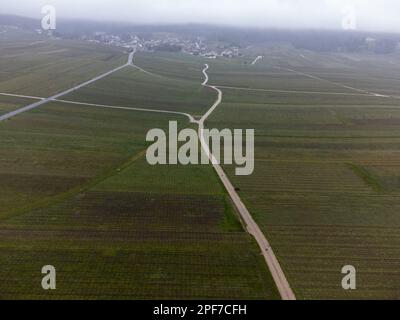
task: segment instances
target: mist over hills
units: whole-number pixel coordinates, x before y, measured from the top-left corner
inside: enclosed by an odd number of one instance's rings
[[[235,27],[195,24],[153,25],[138,25],[120,22],[116,23],[85,20],[58,19],[56,33],[59,38],[78,39],[101,31],[107,33],[122,36],[129,34],[137,34],[143,37],[150,37],[156,33],[176,34],[185,37],[203,37],[209,40],[231,43],[239,47],[277,43],[284,43],[292,45],[296,48],[324,52],[356,52],[369,51],[379,54],[393,53],[399,49],[400,34],[390,33],[378,33],[355,31],[304,30],[274,29]],[[41,22],[37,19],[11,15],[0,15],[0,25],[14,26],[29,31],[34,31],[41,28]]]

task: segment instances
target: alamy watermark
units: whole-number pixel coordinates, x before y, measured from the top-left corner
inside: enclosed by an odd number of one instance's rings
[[[343,12],[342,27],[344,30],[356,30],[357,28],[357,18],[356,7],[353,5],[348,5],[343,8]]]
[[[350,265],[347,265],[342,268],[342,274],[344,274],[345,275],[342,280],[342,288],[345,290],[355,290],[357,289],[356,282],[356,269],[354,266]]]
[[[42,278],[42,282],[41,282],[43,290],[56,290],[56,270],[54,266],[50,265],[45,265],[47,266],[43,266],[42,270],[42,274],[44,274],[46,275]]]
[[[41,21],[41,25],[43,30],[49,31],[57,29],[56,28],[56,19],[57,21],[56,11],[55,7],[51,5],[47,5],[43,6],[41,11],[42,15],[44,15]]]
[[[151,165],[190,165],[222,164],[231,165],[235,164],[238,166],[235,171],[236,175],[245,176],[251,175],[254,171],[254,137],[255,133],[254,129],[246,129],[248,130],[237,129],[233,130],[227,129],[220,130],[216,129],[201,129],[198,131],[189,128],[178,131],[178,125],[176,121],[170,121],[168,133],[161,129],[153,129],[149,131],[146,137],[146,142],[154,142],[147,150],[146,156],[147,162]]]

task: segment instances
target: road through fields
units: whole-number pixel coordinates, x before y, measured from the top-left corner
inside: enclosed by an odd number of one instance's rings
[[[241,218],[249,234],[253,236],[261,249],[262,254],[267,264],[279,292],[283,300],[296,300],[295,296],[275,255],[268,241],[263,233],[240,198],[234,187],[225,173],[211,152],[204,136],[204,123],[222,102],[223,94],[221,90],[216,86],[208,85],[209,77],[206,71],[210,68],[207,63],[203,71],[205,79],[201,86],[207,87],[215,91],[218,95],[217,99],[204,116],[198,121],[191,115],[186,113],[162,110],[156,110],[124,107],[78,102],[57,99],[63,96],[90,84],[128,66],[136,67],[133,63],[133,56],[136,52],[132,52],[129,56],[128,61],[126,64],[94,78],[68,90],[48,98],[30,97],[29,98],[41,99],[41,100],[25,107],[1,116],[0,121],[2,121],[52,101],[81,105],[104,108],[120,109],[136,111],[155,112],[184,115],[189,118],[190,122],[198,124],[198,132],[202,148],[210,160],[215,170],[236,207]],[[141,71],[148,73],[145,69],[140,68]]]
[[[204,136],[204,123],[220,104],[221,104],[223,95],[222,91],[217,86],[208,85],[209,78],[207,72],[210,66],[206,65],[203,71],[205,78],[205,80],[202,85],[212,89],[218,93],[218,98],[207,113],[198,121],[199,129],[199,135],[202,147],[204,151],[211,161],[214,168],[225,187],[237,209],[242,219],[246,226],[247,231],[255,238],[261,250],[273,278],[283,300],[296,300],[295,296],[277,259],[270,244],[261,230],[240,198],[234,187],[220,165],[211,152]]]
[[[116,72],[128,66],[132,65],[133,56],[135,52],[129,54],[127,63],[121,66],[111,70],[105,73],[83,83],[72,88],[57,94],[48,98],[43,99],[39,101],[1,116],[0,117],[0,122],[25,112],[36,108],[47,103],[55,100],[70,93],[104,78],[111,74]]]

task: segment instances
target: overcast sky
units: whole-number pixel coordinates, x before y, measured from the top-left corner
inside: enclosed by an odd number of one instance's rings
[[[6,13],[37,17],[41,17],[41,7],[47,4],[54,5],[57,11],[58,17],[77,18],[87,18],[93,20],[101,20],[140,23],[201,23],[224,24],[242,26],[289,28],[313,28],[336,29],[342,28],[344,16],[355,16],[356,28],[361,30],[382,31],[393,31],[400,32],[400,0],[394,0],[16,0],[12,1],[0,0],[0,13]]]

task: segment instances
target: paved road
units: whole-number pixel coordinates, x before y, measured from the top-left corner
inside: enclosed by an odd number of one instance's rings
[[[129,53],[128,62],[124,65],[123,65],[105,73],[72,88],[57,94],[48,98],[43,99],[39,101],[24,107],[8,113],[4,115],[0,116],[0,122],[25,112],[36,108],[40,106],[55,100],[70,93],[104,78],[126,67],[131,65],[134,53],[135,52]]]
[[[207,84],[209,79],[207,72],[210,66],[206,65],[203,71],[205,78],[203,85],[212,89],[218,93],[218,97],[216,101],[210,109],[201,119],[198,123],[199,125],[199,135],[202,147],[204,151],[212,162],[214,168],[229,194],[246,226],[247,231],[255,238],[260,248],[281,296],[283,300],[296,300],[295,296],[275,255],[268,241],[263,233],[240,198],[238,194],[227,176],[211,152],[204,136],[204,123],[220,104],[222,101],[223,93],[219,88]]]

